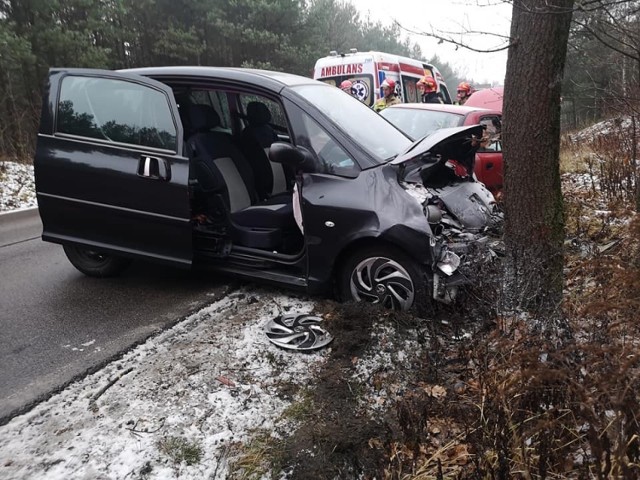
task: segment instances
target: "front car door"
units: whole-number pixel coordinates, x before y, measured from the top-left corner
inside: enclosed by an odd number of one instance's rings
[[[189,162],[182,153],[183,133],[175,100],[170,88],[156,81],[135,74],[83,69],[51,69],[45,88],[41,122],[34,162],[38,203],[43,225],[43,239],[57,243],[75,243],[127,256],[139,256],[163,262],[185,266],[191,265],[192,240],[188,186]]]
[[[318,291],[331,280],[332,272],[346,246],[361,239],[370,239],[389,234],[398,224],[397,201],[404,201],[405,192],[398,186],[395,170],[381,168],[384,161],[410,145],[409,139],[380,116],[356,101],[343,95],[338,89],[314,85],[303,85],[282,93],[283,101],[291,126],[294,145],[305,148],[312,157],[299,168],[296,183],[301,201],[302,221],[308,264],[308,291]],[[397,238],[386,237],[391,243]]]

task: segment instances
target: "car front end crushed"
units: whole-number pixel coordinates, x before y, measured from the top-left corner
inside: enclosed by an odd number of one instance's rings
[[[431,249],[441,245],[440,250],[434,252],[435,266],[433,284],[433,293],[435,300],[452,301],[451,295],[460,285],[473,282],[471,278],[461,273],[468,265],[492,261],[503,254],[502,230],[504,217],[494,197],[484,185],[476,180],[473,174],[473,162],[482,132],[482,126],[445,129],[414,144],[410,150],[392,162],[397,168],[397,179],[404,192],[420,206],[433,234]]]

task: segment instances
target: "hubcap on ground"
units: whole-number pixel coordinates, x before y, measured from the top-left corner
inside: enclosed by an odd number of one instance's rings
[[[275,318],[269,321],[265,327],[265,331],[268,338],[271,342],[280,347],[292,350],[303,351],[308,351],[322,348],[331,342],[333,338],[328,332],[319,326],[322,320],[320,317],[307,314],[287,314]]]

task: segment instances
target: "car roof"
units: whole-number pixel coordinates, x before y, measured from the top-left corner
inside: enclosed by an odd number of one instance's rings
[[[403,104],[398,104],[387,107],[385,110],[394,109],[412,109],[421,110],[440,111],[462,115],[466,115],[472,112],[493,113],[493,114],[502,115],[502,112],[498,110],[488,109],[477,107],[470,107],[457,105],[434,103],[401,103]]]
[[[149,67],[117,70],[123,73],[131,73],[154,78],[167,79],[175,78],[176,80],[188,78],[195,79],[201,79],[212,78],[260,84],[278,91],[283,87],[308,84],[318,84],[327,85],[310,78],[292,74],[280,72],[247,68],[225,67],[191,66],[165,66],[163,67]]]

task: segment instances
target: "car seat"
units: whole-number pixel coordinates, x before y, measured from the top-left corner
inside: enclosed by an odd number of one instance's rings
[[[267,198],[291,190],[287,187],[292,183],[293,176],[286,173],[283,164],[271,162],[268,156],[268,152],[271,145],[278,140],[278,136],[269,123],[271,119],[271,114],[267,106],[263,103],[255,101],[247,105],[246,117],[248,123],[241,135],[241,147],[254,170],[256,179],[256,189],[260,198]]]
[[[197,180],[200,197],[204,197],[203,204],[208,213],[215,215],[222,213],[228,216],[232,239],[235,243],[248,247],[266,249],[277,249],[282,242],[283,231],[297,228],[293,215],[292,201],[290,196],[283,196],[265,201],[260,201],[256,190],[253,170],[238,148],[234,145],[230,134],[213,129],[220,126],[220,120],[217,113],[212,107],[205,105],[192,105],[189,109],[190,123],[195,132],[187,140],[187,146],[194,170],[194,176]]]

